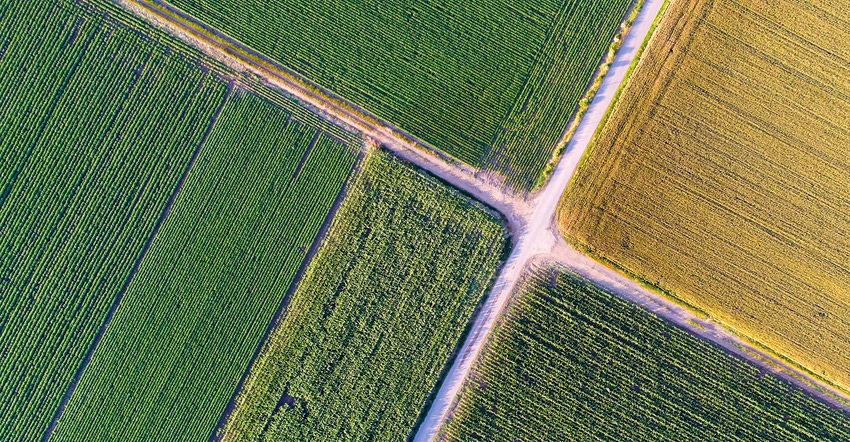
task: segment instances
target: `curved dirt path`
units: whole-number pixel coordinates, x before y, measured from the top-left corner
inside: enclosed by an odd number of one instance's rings
[[[367,146],[381,144],[397,155],[445,181],[498,211],[506,218],[514,243],[514,247],[434,398],[413,439],[418,442],[434,440],[449,415],[465,380],[521,276],[532,260],[548,260],[563,265],[617,295],[640,305],[699,336],[714,342],[763,368],[777,373],[816,396],[842,408],[850,409],[845,403],[835,399],[846,397],[813,379],[808,375],[756,349],[714,322],[699,319],[689,312],[606,266],[571,248],[561,237],[556,220],[556,210],[559,201],[661,8],[665,0],[646,0],[592,102],[567,147],[552,176],[543,189],[528,199],[509,192],[471,167],[450,158],[410,135],[300,77],[286,68],[158,0],[115,0],[122,6],[238,72],[252,74],[273,88],[281,89],[329,121],[364,135]]]

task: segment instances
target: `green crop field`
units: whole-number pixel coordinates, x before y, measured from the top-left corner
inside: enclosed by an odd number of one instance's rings
[[[109,311],[124,286],[188,164],[224,100],[226,85],[184,58],[127,30],[60,2],[33,0],[0,4],[0,355],[0,440],[37,440],[41,439]]]
[[[282,319],[269,338],[256,363],[252,367],[223,433],[223,440],[404,440],[410,431],[457,343],[475,308],[490,285],[506,247],[505,232],[494,217],[432,177],[426,176],[380,150],[369,155],[363,170],[337,214],[326,239],[298,287]]]
[[[357,155],[351,148],[320,131],[291,119],[289,113],[251,94],[239,91],[228,101],[162,227],[153,242],[59,422],[52,440],[208,440],[315,238],[352,169]]]
[[[528,190],[551,158],[556,145],[626,11],[631,0],[488,0],[472,2],[453,0],[425,2],[406,0],[393,2],[340,0],[330,2],[263,0],[171,0],[170,4],[267,56],[347,100],[465,162],[502,174],[509,185]]]
[[[523,287],[463,390],[461,400],[447,428],[443,440],[522,441],[554,440],[742,441],[850,440],[850,417],[818,401],[788,383],[676,327],[653,314],[597,288],[566,271],[540,266],[530,274]]]

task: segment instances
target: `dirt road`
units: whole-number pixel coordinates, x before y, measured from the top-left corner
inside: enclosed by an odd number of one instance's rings
[[[338,97],[292,72],[274,61],[231,39],[165,3],[159,1],[117,0],[122,6],[238,72],[248,73],[261,78],[269,86],[282,90],[326,119],[345,128],[361,133],[370,143],[383,145],[400,157],[435,175],[498,211],[505,216],[512,232],[519,231],[524,220],[531,212],[530,205],[524,200],[495,184],[471,167],[444,155],[425,143]]]
[[[446,376],[414,438],[414,442],[426,442],[434,439],[455,403],[463,383],[486,342],[487,337],[511,295],[518,280],[532,258],[547,256],[558,262],[568,264],[575,258],[559,233],[556,218],[557,205],[616,93],[623,81],[630,66],[661,8],[664,0],[647,0],[625,39],[608,73],[574,134],[548,183],[531,203],[532,211],[530,216],[526,219],[514,250],[474,323],[468,336]],[[589,270],[584,262],[580,270]],[[580,271],[581,275],[591,273],[586,271]]]
[[[452,409],[465,379],[480,353],[493,326],[505,307],[517,282],[532,259],[549,260],[563,265],[620,296],[641,305],[696,334],[712,341],[768,370],[776,372],[811,392],[837,405],[841,404],[818,390],[835,392],[788,366],[760,352],[715,323],[697,318],[693,314],[575,250],[565,243],[558,230],[555,216],[558,203],[638,51],[663,5],[663,0],[647,0],[625,39],[609,71],[547,184],[529,199],[506,191],[469,166],[449,158],[408,134],[347,102],[276,63],[163,3],[149,3],[137,0],[117,0],[126,8],[235,70],[257,76],[270,86],[282,90],[330,121],[363,134],[368,144],[381,144],[406,160],[431,173],[493,208],[506,217],[515,246],[481,309],[420,426],[413,440],[420,442],[433,440]]]

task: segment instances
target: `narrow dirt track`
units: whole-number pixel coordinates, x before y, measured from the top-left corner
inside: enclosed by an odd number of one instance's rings
[[[159,0],[142,1],[138,0],[116,0],[120,5],[238,72],[251,74],[260,78],[270,87],[282,90],[324,118],[343,127],[363,134],[371,143],[383,145],[398,156],[433,174],[498,211],[506,218],[512,232],[519,231],[523,222],[531,210],[527,202],[493,182],[468,165],[451,159],[425,143],[353,105],[344,102],[319,86],[311,83],[272,60],[235,41],[207,27],[202,23]]]
[[[419,442],[434,440],[455,404],[463,383],[486,342],[488,335],[508,302],[516,284],[532,261],[545,261],[563,265],[617,295],[640,305],[699,336],[716,343],[729,351],[785,378],[824,400],[848,410],[849,406],[835,398],[846,400],[846,396],[750,345],[712,321],[699,319],[691,313],[608,267],[573,249],[561,237],[556,220],[556,211],[558,203],[660,10],[665,0],[646,0],[601,86],[567,147],[552,176],[544,188],[527,199],[506,190],[469,166],[449,158],[395,127],[304,80],[282,66],[159,1],[117,0],[124,7],[233,69],[260,77],[268,86],[282,90],[330,121],[363,134],[369,144],[381,144],[398,156],[429,172],[500,212],[506,219],[514,243],[514,247],[440,387],[413,440]]]

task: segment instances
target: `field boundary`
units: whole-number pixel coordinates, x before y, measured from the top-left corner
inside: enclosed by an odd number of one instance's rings
[[[581,253],[617,273],[641,285],[643,289],[664,302],[686,311],[694,317],[687,323],[673,322],[699,336],[719,344],[733,354],[766,369],[799,387],[821,400],[839,408],[850,411],[850,389],[808,368],[803,364],[779,352],[711,315],[707,312],[682,299],[672,291],[661,287],[623,266],[602,255],[587,243],[564,232],[566,242]],[[620,96],[628,85],[624,83],[615,96],[596,132],[586,154],[578,167],[584,168],[608,120],[616,110]],[[639,50],[641,55],[649,44],[656,27],[670,5],[670,0],[664,0],[663,9],[647,38]],[[629,69],[629,78],[637,65],[637,57]],[[706,337],[706,330],[711,333],[712,337]],[[662,315],[666,320],[671,320],[668,315]],[[568,187],[565,196],[573,190]],[[654,81],[660,82],[664,80],[659,78]]]
[[[458,393],[479,357],[497,319],[502,315],[516,285],[529,261],[540,255],[552,255],[565,260],[572,259],[560,234],[556,218],[557,206],[575,171],[578,163],[583,156],[592,137],[614,94],[625,78],[626,68],[632,62],[661,8],[662,0],[646,0],[633,25],[632,30],[623,41],[611,69],[604,79],[586,114],[566,148],[548,183],[533,199],[533,211],[526,219],[515,249],[494,287],[494,292],[476,319],[476,328],[467,339],[461,357],[456,360],[447,376],[449,378],[443,385],[423,424],[414,438],[415,442],[434,441],[445,421],[457,404]]]
[[[115,0],[121,5],[156,25],[181,34],[176,37],[239,72],[253,71],[258,67],[287,83],[299,93],[286,89],[303,105],[315,111],[326,119],[343,123],[343,125],[364,131],[344,119],[338,118],[341,114],[372,130],[390,131],[392,135],[450,163],[462,163],[458,159],[436,148],[432,145],[336,94],[220,31],[213,28],[171,4],[161,0]],[[228,57],[223,58],[210,54],[210,50],[221,52]],[[262,73],[256,73],[262,78],[267,79]],[[153,20],[155,16],[165,21]]]
[[[585,249],[580,251],[570,245],[564,244],[565,249],[560,254],[544,258],[555,264],[564,266],[590,281],[595,285],[644,308],[696,336],[723,348],[729,353],[748,362],[765,369],[800,388],[820,400],[850,413],[850,401],[846,392],[792,360],[786,358],[767,347],[720,322],[713,319],[710,315],[679,300],[674,296],[668,296],[665,291],[646,281],[592,251]]]
[[[525,288],[529,278],[535,270],[544,265],[560,264],[558,260],[549,255],[535,255],[528,260],[519,275],[512,291],[508,294],[506,305],[495,320],[493,325],[482,346],[479,355],[460,388],[452,406],[434,437],[431,441],[441,441],[445,439],[445,433],[448,425],[455,417],[455,412],[463,396],[470,387],[479,367],[479,363],[486,355],[488,350],[494,342],[496,334],[500,331],[511,318],[511,314],[515,306],[514,302]],[[418,424],[408,441],[412,441],[412,435],[418,433]]]
[[[268,338],[280,325],[280,320],[286,312],[292,296],[300,284],[310,264],[323,244],[334,218],[355,182],[362,172],[363,166],[369,155],[369,149],[365,146],[359,150],[353,169],[336,198],[324,220],[317,234],[295,274],[292,282],[283,297],[280,304],[268,324],[252,356],[220,418],[210,435],[209,442],[219,442],[222,437],[222,433],[236,406],[236,402],[255,362],[264,348]],[[312,145],[323,131],[318,130],[308,151],[312,149]]]
[[[598,35],[598,58],[579,59],[571,60],[568,55],[550,56],[551,51],[558,46],[568,44],[570,23],[562,21],[562,16],[574,13],[571,1],[561,1],[559,10],[548,25],[545,39],[535,53],[535,62],[530,65],[526,73],[526,77],[511,106],[503,116],[490,142],[490,147],[482,157],[481,171],[504,183],[505,187],[525,197],[532,195],[546,184],[574,131],[614,60],[616,54],[645,0],[629,0],[622,3],[622,15],[609,17],[611,21],[599,26],[598,31],[604,26],[606,33]],[[529,135],[535,139],[537,160],[526,159],[516,170],[510,163],[523,159],[522,154],[531,154],[527,143]],[[532,128],[541,128],[538,119],[554,119],[557,123],[544,132],[539,132]],[[581,65],[588,61],[591,72],[572,72],[566,65]],[[560,79],[585,78],[586,82],[577,82],[578,91],[566,86],[569,80],[562,83]],[[561,111],[552,108],[552,103],[566,103],[570,107],[558,106]],[[559,98],[548,102],[543,96]],[[562,71],[556,77],[550,76],[557,71]],[[539,95],[534,90],[549,92]],[[542,117],[551,114],[552,118]]]
[[[609,119],[613,111],[619,103],[620,98],[623,91],[627,86],[632,74],[643,54],[652,37],[655,33],[657,27],[661,19],[665,14],[669,5],[671,0],[664,0],[659,13],[651,26],[647,35],[639,49],[637,54],[630,65],[622,84],[613,97],[611,105],[609,106],[595,132],[584,156],[579,163],[576,170],[581,169],[587,161],[591,154],[598,140],[599,135]],[[564,194],[570,191],[569,185]]]
[[[708,330],[707,324],[717,325],[734,338],[732,344],[738,350],[733,350],[723,345],[731,353],[753,362],[752,358],[759,360],[759,365],[768,367],[770,371],[788,381],[800,386],[811,394],[837,407],[850,411],[850,392],[797,362],[775,351],[769,347],[726,324],[713,318],[709,313],[676,296],[674,292],[664,289],[611,260],[604,257],[585,244],[577,242],[570,244],[587,256],[640,285],[646,290],[655,294],[660,298],[686,311],[695,316],[688,320],[690,325],[678,325],[699,336],[701,331]],[[709,340],[716,344],[717,340]],[[692,324],[693,330],[688,329]]]
[[[149,251],[155,238],[171,210],[182,188],[202,149],[209,137],[223,110],[234,90],[234,82],[228,82],[227,91],[218,108],[211,118],[207,128],[201,140],[193,152],[174,190],[169,197],[165,206],[154,226],[132,268],[108,312],[95,338],[92,342],[65,393],[62,400],[41,440],[46,442],[50,439],[76,388],[95,351],[102,339],[132,281],[139,270],[142,262]],[[202,81],[198,87],[202,87]]]
[[[850,408],[837,406],[805,388],[800,388],[798,381],[772,369],[769,361],[753,362],[752,355],[742,348],[730,348],[728,343],[720,342],[691,329],[700,325],[698,323],[688,327],[669,319],[655,309],[641,303],[637,303],[588,278],[585,273],[553,256],[540,256],[530,260],[522,279],[515,289],[512,298],[512,302],[494,326],[492,337],[487,343],[476,367],[485,369],[472,371],[461,391],[459,405],[463,411],[448,417],[436,440],[458,440],[458,433],[469,437],[469,426],[487,431],[490,436],[502,428],[493,422],[482,423],[480,410],[483,402],[474,401],[472,407],[468,396],[489,398],[491,404],[498,404],[500,399],[493,399],[493,393],[476,394],[477,391],[489,389],[499,385],[492,383],[485,373],[494,374],[493,369],[500,366],[493,363],[502,353],[494,354],[492,347],[499,342],[494,338],[514,326],[521,327],[516,316],[517,300],[526,299],[525,306],[530,303],[529,299],[534,298],[537,302],[539,293],[532,293],[527,285],[532,279],[537,289],[554,289],[557,278],[566,275],[571,279],[605,294],[611,299],[618,301],[620,306],[627,306],[631,309],[637,308],[666,326],[711,349],[715,356],[722,356],[730,358],[753,371],[759,379],[764,375],[772,376],[796,395],[806,397],[810,401],[839,414],[845,418],[850,418]],[[452,422],[457,419],[464,421],[467,425],[463,431],[456,424],[452,432],[448,432]],[[496,392],[495,397],[500,398],[503,404],[511,400]],[[510,414],[501,413],[502,423],[509,421]],[[774,399],[784,403],[783,396],[773,396]],[[705,373],[705,379],[713,379],[710,371]],[[844,421],[837,417],[836,423],[840,425]],[[468,419],[469,415],[477,416],[477,419]],[[489,361],[486,367],[481,364],[485,360]],[[772,423],[782,425],[781,419]],[[639,332],[644,333],[646,329],[640,327]],[[513,377],[516,373],[510,372],[509,377]],[[487,419],[492,416],[486,411]],[[513,345],[515,349],[523,347]],[[521,381],[516,385],[525,385]],[[494,416],[499,416],[498,411]]]
[[[255,78],[262,84],[282,91],[332,123],[362,134],[365,143],[384,146],[397,157],[413,164],[503,215],[511,235],[512,249],[495,281],[473,318],[473,323],[447,373],[440,381],[433,401],[413,439],[417,441],[431,440],[445,420],[434,413],[444,417],[458,397],[450,392],[457,390],[480,352],[475,347],[488,339],[492,323],[502,315],[518,279],[532,258],[547,256],[563,263],[584,277],[623,298],[658,311],[659,316],[697,334],[701,333],[694,324],[677,322],[677,313],[667,308],[669,300],[588,256],[573,249],[561,238],[557,224],[556,208],[576,169],[592,149],[592,143],[617,101],[622,90],[670,0],[645,0],[631,31],[622,42],[612,64],[611,71],[602,80],[600,88],[566,146],[547,184],[533,194],[520,196],[488,181],[485,174],[414,139],[408,138],[399,130],[351,107],[315,90],[277,65],[243,51],[238,43],[219,39],[192,24],[197,21],[163,9],[161,0],[117,0],[123,7],[196,49],[240,73]],[[742,339],[721,325],[713,323],[712,334],[703,332],[702,336],[737,354],[744,354],[738,347],[727,347],[724,343]],[[771,367],[764,361],[746,353],[744,357],[762,367]],[[808,384],[793,377],[794,385]],[[780,366],[788,366],[786,362],[778,361]],[[627,68],[625,75],[617,70]]]
[[[622,21],[607,51],[593,75],[580,100],[576,105],[571,117],[558,140],[553,151],[552,156],[538,176],[536,182],[531,189],[531,193],[544,186],[554,171],[569,142],[574,135],[592,101],[614,62],[616,55],[630,31],[634,22],[647,0],[634,0],[630,7],[626,12]],[[640,51],[632,63],[640,58]],[[648,37],[653,33],[651,28]],[[662,10],[658,17],[664,14]],[[626,81],[629,79],[627,74]]]
[[[254,57],[237,42],[231,42],[205,30],[205,26],[193,18],[157,0],[117,0],[126,9],[238,73],[254,77],[260,82],[273,89],[281,90],[301,104],[332,123],[362,135],[378,144],[384,145],[396,155],[421,167],[501,212],[508,220],[511,231],[520,231],[523,219],[530,211],[530,204],[516,194],[488,181],[484,173],[474,168],[430,147],[420,140],[407,136],[402,131],[347,106],[344,101],[337,101],[304,83],[277,64],[262,57]]]
[[[462,190],[454,188],[462,197],[477,205],[498,220],[503,227],[506,243],[502,251],[499,264],[492,280],[488,282],[488,288],[481,300],[478,302],[445,365],[441,371],[437,381],[428,396],[415,421],[410,433],[405,440],[411,442],[417,433],[446,378],[448,372],[458,356],[467,338],[472,331],[476,319],[492,294],[496,281],[506,265],[513,251],[514,239],[503,215],[495,209],[488,206]],[[432,174],[427,170],[405,160],[401,160],[409,164],[419,171],[452,188],[452,186],[439,177]]]

